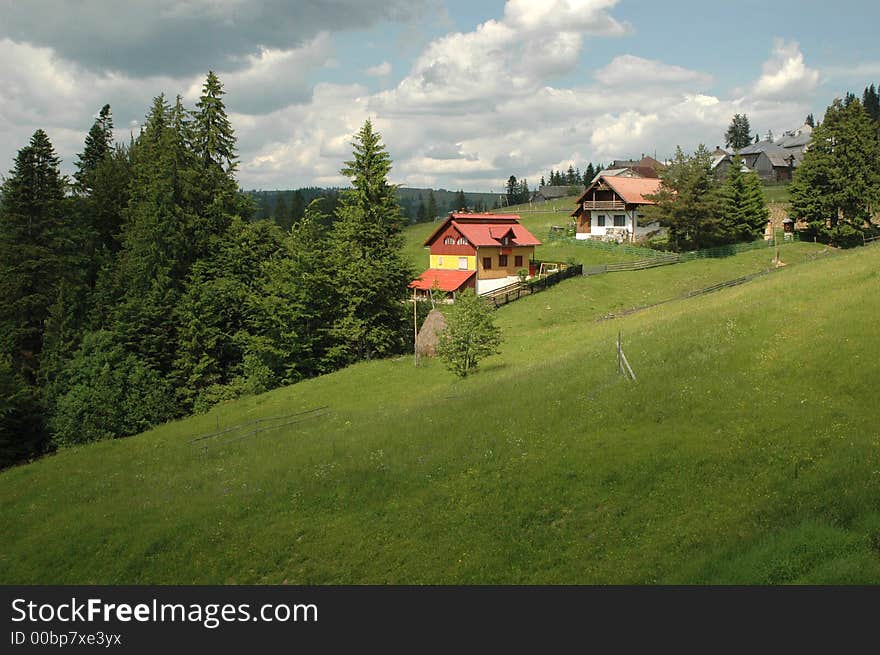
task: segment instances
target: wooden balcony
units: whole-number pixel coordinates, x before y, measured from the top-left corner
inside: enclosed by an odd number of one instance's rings
[[[626,211],[626,204],[619,200],[615,200],[595,201],[589,200],[583,202],[583,209],[586,211],[613,211],[617,210],[622,211]]]

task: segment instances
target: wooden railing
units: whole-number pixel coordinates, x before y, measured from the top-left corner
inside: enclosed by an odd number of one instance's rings
[[[614,200],[608,201],[591,201],[590,200],[582,202],[584,211],[595,210],[605,210],[610,211],[614,210],[625,211],[627,205],[623,202]]]

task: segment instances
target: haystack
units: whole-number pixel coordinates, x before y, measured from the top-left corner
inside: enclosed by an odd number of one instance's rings
[[[436,356],[440,333],[447,328],[447,323],[443,314],[438,309],[433,309],[426,318],[417,335],[416,342],[416,350],[418,355],[428,357]]]

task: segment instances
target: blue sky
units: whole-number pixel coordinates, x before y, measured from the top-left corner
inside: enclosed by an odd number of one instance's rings
[[[112,105],[119,139],[136,130],[155,94],[180,95],[192,105],[208,67],[219,73],[239,140],[239,179],[245,189],[345,184],[337,171],[349,153],[351,136],[368,116],[377,125],[395,162],[393,181],[415,186],[497,190],[511,173],[534,183],[551,169],[653,153],[668,157],[676,146],[718,145],[733,112],[747,112],[755,131],[775,133],[798,126],[808,112],[820,116],[834,97],[880,80],[880,54],[874,29],[880,24],[880,2],[662,2],[643,0],[520,0],[485,2],[453,0],[301,0],[292,3],[279,0],[132,0],[110,14],[102,1],[22,3],[0,0],[0,55],[6,64],[0,74],[0,166],[8,170],[15,154],[37,127],[47,130],[69,170],[97,110],[106,102]]]

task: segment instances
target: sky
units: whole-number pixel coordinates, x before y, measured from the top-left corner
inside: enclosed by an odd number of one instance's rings
[[[525,0],[134,0],[0,1],[0,171],[10,170],[16,153],[39,127],[48,132],[68,175],[96,114],[106,102],[112,107],[118,141],[136,134],[155,95],[181,96],[190,108],[195,104],[208,70],[216,71],[226,91],[224,98],[238,141],[240,187],[247,189],[290,189],[305,186],[346,186],[338,171],[350,156],[352,137],[368,117],[378,129],[394,163],[390,181],[407,186],[500,192],[511,173],[535,186],[550,170],[650,155],[666,159],[679,145],[688,153],[699,145],[720,146],[733,113],[747,113],[754,133],[779,135],[802,124],[808,112],[820,119],[833,98],[880,81],[880,3],[851,0],[825,1]]]

